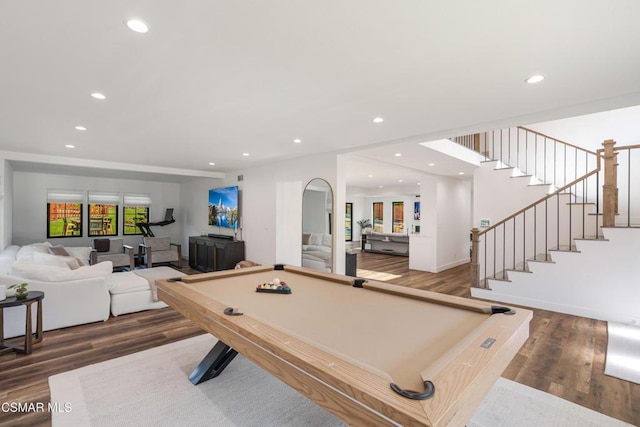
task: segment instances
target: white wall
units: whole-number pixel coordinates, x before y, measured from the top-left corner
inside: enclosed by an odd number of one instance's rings
[[[1,160],[0,163],[0,250],[12,244],[12,233],[13,221],[12,217],[13,195],[13,170],[11,164],[5,160]]]
[[[469,235],[471,220],[471,183],[468,181],[439,176],[426,175],[421,178],[421,205],[420,234],[410,235],[410,252],[409,267],[413,269],[432,272],[439,272],[469,262]]]
[[[485,299],[533,307],[597,319],[626,323],[640,323],[640,287],[637,282],[640,275],[640,228],[604,228],[604,233],[607,240],[576,240],[578,252],[551,252],[553,262],[534,262],[528,263],[532,273],[509,272],[509,282],[490,280],[491,290],[471,288],[472,296]]]
[[[14,171],[13,194],[13,207],[12,212],[13,222],[12,243],[18,245],[22,245],[47,240],[46,195],[48,189],[66,189],[83,190],[85,194],[89,190],[96,190],[133,193],[146,193],[151,195],[152,203],[150,210],[150,222],[158,221],[164,219],[165,208],[174,208],[175,223],[162,227],[153,227],[152,231],[157,235],[171,236],[172,241],[177,242],[182,239],[180,200],[180,189],[179,184],[131,180],[46,174]],[[83,237],[48,239],[52,242],[68,246],[91,246],[91,238],[87,237],[87,208],[85,203],[83,210]],[[122,212],[120,207],[118,230],[119,235],[124,237],[125,243],[136,246],[143,241],[141,236],[122,236]]]
[[[615,140],[619,146],[636,144],[640,143],[640,131],[637,125],[640,121],[640,106],[608,111],[565,119],[533,124],[524,126],[539,132],[584,148],[594,151],[601,148],[604,140],[611,139]]]
[[[474,170],[473,183],[473,215],[472,226],[480,228],[480,219],[488,219],[492,225],[525,207],[539,200],[549,192],[550,186],[529,186],[530,178],[520,177],[511,177],[512,170],[508,169],[502,170],[495,170],[495,162],[486,162]]]
[[[442,271],[449,268],[469,262],[471,209],[471,182],[464,180],[459,180],[440,176],[437,181],[437,197],[436,208],[438,213],[437,218],[437,271]]]
[[[337,156],[328,154],[273,163],[260,167],[229,173],[226,179],[214,183],[214,180],[198,180],[181,184],[181,206],[185,216],[185,239],[190,234],[199,234],[206,228],[206,195],[195,196],[211,188],[230,185],[238,185],[241,191],[241,216],[242,228],[237,236],[245,241],[245,254],[247,259],[263,264],[284,263],[294,265],[301,265],[302,201],[302,192],[307,183],[315,178],[325,179],[334,190],[334,213],[333,217],[334,243],[334,265],[337,272],[344,272],[344,257],[335,254],[345,254],[344,233],[344,207],[340,210],[336,200],[344,199],[344,189],[336,188],[337,176]],[[281,215],[285,215],[290,220],[280,221]],[[243,181],[237,182],[237,175],[243,175]]]

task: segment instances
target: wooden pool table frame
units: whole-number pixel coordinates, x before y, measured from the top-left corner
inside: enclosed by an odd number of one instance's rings
[[[512,315],[493,314],[467,339],[429,368],[430,380],[437,385],[435,396],[427,400],[414,400],[403,397],[391,390],[389,377],[344,359],[336,363],[336,355],[260,321],[247,314],[239,316],[224,315],[227,306],[194,290],[193,283],[264,271],[275,268],[271,266],[215,272],[182,277],[182,282],[156,281],[159,298],[233,349],[329,411],[352,425],[426,425],[431,426],[464,425],[473,414],[495,382],[527,339],[532,312],[521,308]],[[364,286],[381,291],[451,306],[474,310],[490,310],[490,303],[371,281]],[[283,266],[287,271],[347,284],[353,283],[354,278],[297,267]],[[488,348],[481,347],[488,335],[496,342]]]

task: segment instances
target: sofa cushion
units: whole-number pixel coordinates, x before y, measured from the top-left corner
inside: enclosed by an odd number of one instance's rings
[[[110,276],[107,282],[107,287],[111,294],[124,294],[133,292],[146,291],[150,290],[150,286],[148,280],[139,276],[133,272],[116,272]]]
[[[12,266],[15,261],[13,259],[5,258],[0,257],[0,275],[10,275],[12,271]]]
[[[170,251],[170,237],[149,237],[144,239],[146,245],[151,246],[153,251]]]
[[[302,233],[302,245],[309,245],[311,234],[309,233]]]
[[[65,247],[70,256],[78,259],[85,265],[90,265],[90,260],[89,262],[91,251],[91,247],[86,246],[84,247]]]
[[[111,239],[110,242],[110,247],[109,252],[113,254],[123,254],[124,252],[124,243],[123,239],[119,238],[115,239]]]
[[[69,256],[69,254],[64,247],[65,246],[59,245],[55,245],[57,246],[52,246],[48,248],[49,253],[59,256]]]
[[[86,279],[87,278],[102,277],[107,278],[112,272],[113,266],[110,261],[103,262],[90,266],[83,266],[74,270],[70,269],[68,265],[64,267],[36,263],[31,259],[23,259],[15,262],[12,267],[13,273],[18,276],[27,279],[31,279],[46,282],[59,282]]]
[[[0,259],[10,259],[11,261],[15,261],[16,257],[16,255],[20,249],[20,247],[16,245],[11,245],[6,248],[0,253]]]
[[[46,242],[44,243],[36,243],[24,246],[20,248],[16,254],[16,260],[28,258],[32,258],[35,252],[44,253],[49,253],[49,248],[51,245]]]
[[[44,265],[55,266],[63,268],[70,268],[66,261],[62,258],[64,257],[59,257],[55,255],[47,253],[34,252],[33,257],[33,262],[40,265]]]

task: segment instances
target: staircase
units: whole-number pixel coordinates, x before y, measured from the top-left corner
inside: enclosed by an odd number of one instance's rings
[[[628,253],[634,253],[634,239],[620,237],[620,230],[602,228],[618,225],[630,227],[634,216],[632,212],[632,149],[640,146],[621,147],[614,151],[612,140],[596,153],[524,128],[516,128],[495,131],[473,136],[472,140],[466,139],[465,145],[483,154],[491,168],[511,177],[524,177],[532,185],[543,189],[539,199],[487,228],[472,230],[472,296],[608,320],[640,322],[640,286],[632,284],[630,277],[640,277],[640,247],[635,253],[638,259],[631,263],[631,272],[615,262],[604,263],[601,259],[593,259],[593,254],[602,253],[616,254],[615,260],[628,259]],[[627,196],[622,203],[610,201],[620,193],[614,169],[622,162],[616,153],[628,151],[628,164],[625,168]],[[474,208],[482,203],[475,195],[483,191],[476,188],[474,192]],[[500,193],[503,187],[490,186],[488,193]],[[620,204],[627,208],[626,216],[619,212]],[[609,236],[615,236],[615,248],[610,240]],[[617,283],[603,286],[609,280]],[[601,309],[603,300],[608,308]],[[608,161],[608,170],[603,166]]]

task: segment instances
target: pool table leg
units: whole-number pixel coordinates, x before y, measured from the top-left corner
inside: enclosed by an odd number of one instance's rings
[[[221,341],[218,341],[210,351],[189,376],[189,380],[195,385],[216,377],[220,374],[233,359],[237,355],[237,351]]]

